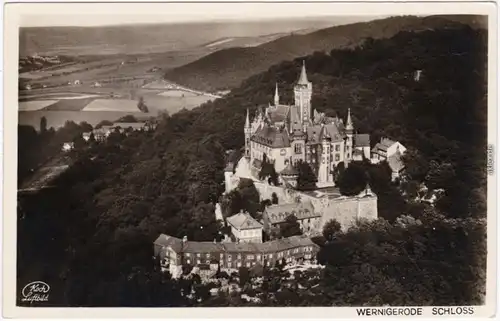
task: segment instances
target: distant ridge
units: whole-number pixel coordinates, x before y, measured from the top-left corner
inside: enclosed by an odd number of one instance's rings
[[[437,16],[420,17],[412,16],[401,16],[331,27],[306,34],[294,34],[251,48],[234,48],[222,49],[183,66],[167,71],[164,78],[183,85],[205,91],[211,91],[231,89],[237,86],[245,79],[266,70],[271,66],[282,61],[310,54],[316,51],[324,51],[329,52],[333,49],[359,46],[368,38],[378,39],[391,37],[402,31],[408,31],[417,32],[432,29],[457,28],[468,26],[474,28],[486,28],[485,18],[480,16],[465,15],[447,16]]]

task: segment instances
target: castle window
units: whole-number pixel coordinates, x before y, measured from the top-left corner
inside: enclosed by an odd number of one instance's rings
[[[302,148],[301,144],[296,144],[295,147],[295,153],[297,154],[301,154],[302,152]]]
[[[336,154],[335,157],[335,161],[339,161],[340,159],[340,154]]]
[[[340,145],[338,144],[336,145],[335,146],[335,151],[338,151],[336,152],[340,151]]]

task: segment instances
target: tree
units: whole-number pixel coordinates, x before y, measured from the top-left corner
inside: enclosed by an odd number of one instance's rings
[[[331,219],[324,225],[323,230],[323,235],[327,241],[332,241],[335,237],[337,234],[341,232],[341,226],[339,222],[334,219]]]
[[[272,198],[272,204],[278,204],[278,201],[279,203],[278,197],[277,195],[274,191],[271,196]]]
[[[95,129],[98,129],[103,127],[104,126],[109,126],[113,125],[113,122],[112,122],[108,120],[102,120],[102,121],[98,123],[95,127]]]
[[[45,116],[42,116],[40,120],[40,130],[41,134],[45,134],[47,131],[47,120]]]
[[[353,196],[358,194],[365,189],[367,183],[367,179],[364,168],[362,164],[357,164],[356,162],[352,162],[342,173],[340,176],[337,184],[342,195]]]
[[[255,218],[256,214],[261,209],[260,201],[260,197],[259,193],[254,184],[253,181],[245,179],[241,179],[238,186],[238,191],[240,195],[241,199],[240,198],[241,204],[241,208],[246,211]]]
[[[144,101],[144,99],[141,95],[141,97],[139,97],[138,105],[137,106],[139,110],[145,113],[148,113],[149,111],[147,106]]]
[[[286,217],[284,222],[280,224],[280,235],[283,237],[289,237],[302,234],[302,232],[296,216],[294,215],[290,215]]]
[[[275,185],[275,186],[278,185],[278,176],[277,174],[273,163],[268,161],[265,153],[263,156],[262,166],[261,164],[261,169],[259,172],[259,179],[262,180],[267,178],[268,179],[268,183]]]
[[[243,266],[242,266],[238,269],[239,283],[240,287],[243,288],[250,280],[250,273],[249,269]]]
[[[117,122],[121,122],[134,123],[138,122],[137,118],[135,116],[131,115],[128,115],[124,116],[118,119]]]
[[[414,149],[409,149],[402,155],[402,160],[405,166],[405,173],[410,180],[414,180],[418,182],[423,181],[429,169],[429,164],[421,153]]]
[[[441,163],[441,164],[436,161],[431,161],[429,165],[429,170],[425,178],[428,187],[432,189],[445,188],[450,187],[450,181],[455,177],[455,172],[452,164],[448,163]]]
[[[299,161],[297,167],[298,165],[298,170],[297,189],[300,190],[304,191],[309,190],[313,190],[317,188],[316,184],[317,180],[317,178],[309,164],[307,162]]]

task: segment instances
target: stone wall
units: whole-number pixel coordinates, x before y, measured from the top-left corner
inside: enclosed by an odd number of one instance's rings
[[[325,223],[332,219],[338,220],[344,230],[348,228],[359,219],[363,219],[372,220],[377,219],[378,215],[377,204],[377,199],[376,195],[360,197],[343,197],[331,199],[324,197],[315,197],[307,194],[292,190],[270,185],[266,183],[258,182],[254,181],[254,185],[259,192],[261,199],[272,199],[272,194],[276,193],[280,204],[293,202],[298,199],[301,201],[311,201],[316,211],[322,214],[322,218],[318,227],[318,232],[321,232]]]

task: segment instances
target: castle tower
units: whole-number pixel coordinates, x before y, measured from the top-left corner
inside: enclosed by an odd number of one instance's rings
[[[250,139],[252,131],[252,130],[249,118],[249,112],[247,108],[246,120],[244,129],[245,141],[245,157],[250,157]]]
[[[294,88],[295,106],[299,108],[300,119],[302,123],[308,123],[311,119],[311,107],[312,87],[312,83],[308,81],[305,64],[305,61],[304,61],[299,79],[297,83]]]
[[[279,105],[279,98],[278,87],[278,83],[276,83],[275,93],[274,100],[274,105],[277,106]]]
[[[330,177],[330,165],[331,161],[330,152],[331,138],[327,135],[325,130],[324,125],[322,125],[321,134],[322,137],[321,142],[321,155],[319,167],[318,172],[318,182],[323,183],[328,182]]]
[[[347,167],[350,160],[352,160],[353,144],[353,135],[354,129],[351,117],[350,108],[348,108],[348,113],[345,130],[346,132],[346,137],[347,135],[345,146],[345,158],[344,156],[345,162],[345,166]]]

